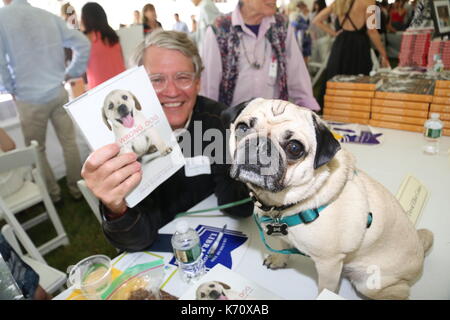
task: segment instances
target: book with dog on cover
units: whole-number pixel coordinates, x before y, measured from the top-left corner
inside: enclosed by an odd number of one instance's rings
[[[434,88],[434,81],[429,79],[419,79],[411,78],[395,77],[391,77],[384,81],[383,85],[377,90],[375,94],[375,98],[382,99],[387,99],[403,101],[428,102],[432,102],[432,96]]]
[[[128,207],[133,207],[146,197],[157,187],[177,171],[185,164],[185,160],[146,72],[144,67],[137,67],[125,71],[105,82],[65,105],[66,109],[80,129],[91,150],[96,150],[105,145],[116,142],[121,147],[120,154],[124,153],[133,152],[137,154],[138,160],[142,165],[142,178],[140,184],[129,193],[125,198]]]
[[[196,282],[190,286],[186,292],[180,296],[179,300],[281,300],[281,298],[253,281],[246,278],[226,267],[220,264],[216,264],[215,266]]]
[[[368,91],[374,91],[382,85],[383,80],[379,77],[376,76],[372,77],[365,75],[337,75],[328,81],[327,80],[326,88],[329,89],[359,90]]]

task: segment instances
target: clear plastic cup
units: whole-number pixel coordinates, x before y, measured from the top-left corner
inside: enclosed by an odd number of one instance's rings
[[[80,290],[87,297],[91,299],[102,299],[102,295],[108,288],[112,281],[112,266],[111,259],[104,255],[93,255],[82,260],[75,265],[69,272],[69,281],[75,288]]]
[[[79,294],[72,296],[66,300],[79,300],[83,301],[88,300],[99,300],[98,296],[92,296],[86,295],[82,293],[79,293]]]

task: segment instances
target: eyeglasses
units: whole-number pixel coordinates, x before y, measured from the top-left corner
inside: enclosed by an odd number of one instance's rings
[[[173,82],[178,89],[186,89],[190,88],[193,84],[196,77],[196,72],[177,72],[172,78]],[[169,80],[167,75],[163,74],[148,74],[150,80],[155,91],[160,92],[164,90],[167,86]]]

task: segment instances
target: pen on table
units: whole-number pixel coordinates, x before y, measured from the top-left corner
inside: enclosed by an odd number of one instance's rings
[[[224,234],[224,232],[227,226],[227,224],[225,224],[222,229],[218,235],[218,236],[212,245],[209,251],[208,252],[208,257],[212,257],[215,253],[222,238]]]

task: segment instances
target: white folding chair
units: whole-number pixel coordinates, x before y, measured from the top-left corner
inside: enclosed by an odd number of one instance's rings
[[[312,78],[312,86],[314,87],[319,80],[326,68],[327,64],[331,51],[331,47],[334,39],[328,36],[326,36],[318,39],[313,42],[313,46],[315,46],[314,50],[317,50],[318,61],[308,61],[308,68],[310,69],[317,70]]]
[[[82,179],[77,182],[78,186],[85,199],[96,217],[100,224],[102,223],[101,212],[100,214],[99,205],[99,201],[90,190],[86,185],[85,180]]]
[[[39,283],[42,288],[48,293],[52,294],[62,287],[66,282],[67,278],[66,274],[48,265],[39,253],[36,247],[27,255],[24,254],[18,242],[12,227],[7,224],[2,227],[1,231],[3,235],[10,245],[16,252],[24,262],[30,266],[37,274],[38,272],[40,278]],[[29,245],[22,242],[22,243],[26,249]]]
[[[14,150],[0,155],[0,173],[22,167],[29,167],[34,181],[26,180],[21,188],[13,194],[3,198],[0,195],[0,218],[4,218],[9,225],[14,229],[17,236],[21,242],[27,243],[29,239],[25,231],[48,219],[50,219],[58,235],[37,248],[39,252],[42,256],[60,246],[69,244],[68,236],[65,231],[44,183],[37,150],[37,141],[32,141],[29,147]],[[43,202],[46,211],[31,219],[21,224],[15,219],[15,214],[42,202]]]

